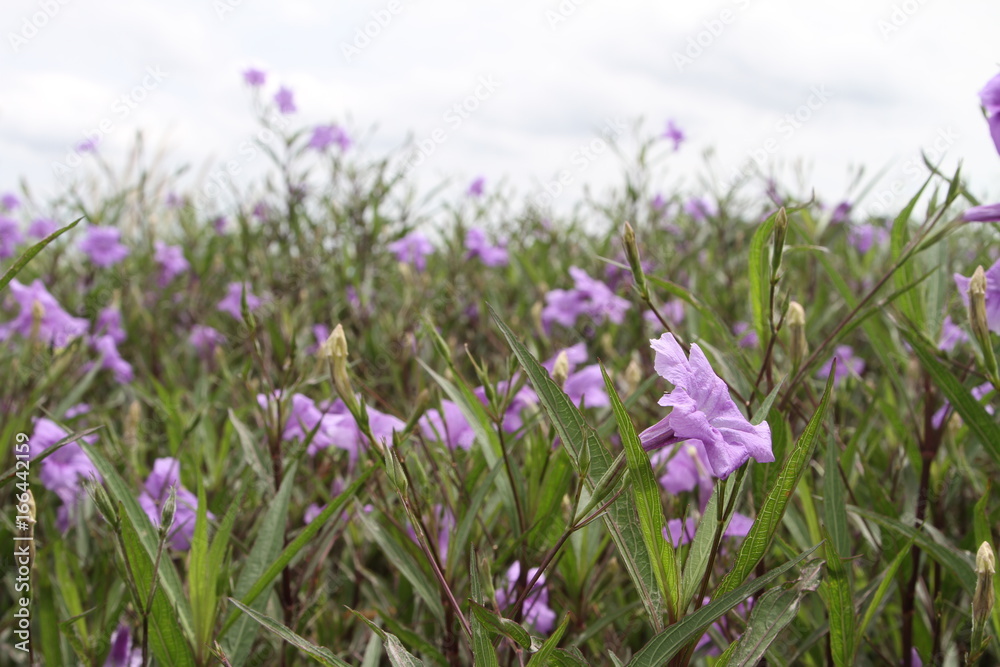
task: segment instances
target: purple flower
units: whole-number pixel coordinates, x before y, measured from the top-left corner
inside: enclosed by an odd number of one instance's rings
[[[212,221],[212,225],[217,234],[221,235],[224,234],[228,223],[226,218],[223,216],[218,216]]]
[[[857,250],[861,254],[865,254],[875,245],[880,245],[889,238],[887,230],[868,223],[861,224],[853,226],[848,229],[848,240]]]
[[[243,72],[243,77],[246,84],[255,87],[259,87],[265,84],[266,78],[266,73],[261,70],[253,68],[249,68]]]
[[[75,517],[75,513],[78,503],[85,493],[81,481],[91,478],[101,481],[101,476],[76,441],[62,447],[42,461],[39,479],[45,487],[56,494],[64,503],[58,514],[59,529],[65,532]],[[49,448],[69,436],[68,432],[49,419],[39,418],[34,421],[34,431],[29,441],[30,453],[31,458],[36,458]],[[90,445],[97,440],[96,435],[82,439]]]
[[[997,260],[990,268],[985,271],[986,283],[986,293],[985,297],[988,328],[995,333],[1000,333],[1000,260]],[[955,272],[954,279],[960,296],[967,309],[969,304],[968,290],[970,279]]]
[[[314,128],[313,133],[308,145],[312,148],[322,151],[331,145],[336,144],[340,147],[341,151],[346,151],[352,144],[351,140],[343,129],[336,125],[322,125]]]
[[[0,217],[0,259],[6,259],[12,257],[15,253],[16,246],[20,245],[24,239],[17,221],[13,219],[4,217]]]
[[[93,348],[101,356],[101,369],[112,371],[116,381],[120,384],[126,384],[131,382],[134,378],[132,366],[121,357],[114,340],[112,336],[108,335],[103,335],[95,338],[92,343]]]
[[[569,273],[574,280],[575,286],[573,290],[553,290],[546,294],[546,305],[541,314],[542,321],[547,330],[551,328],[551,324],[555,322],[567,327],[573,327],[579,315],[588,315],[599,325],[607,319],[616,324],[621,324],[631,304],[628,300],[618,296],[604,283],[591,277],[583,270],[574,266],[569,268]]]
[[[212,327],[204,325],[194,325],[191,330],[188,340],[191,345],[203,356],[209,356],[217,346],[223,344],[227,337]]]
[[[670,539],[675,548],[687,544],[694,538],[699,522],[693,517],[689,517],[683,520],[679,519],[669,519],[663,530],[664,539]],[[729,537],[745,537],[754,523],[752,518],[735,512],[722,536]],[[714,516],[709,518],[714,521]]]
[[[426,268],[426,257],[433,252],[434,248],[429,239],[421,233],[414,231],[387,246],[389,251],[393,252],[398,262],[412,264],[418,272],[423,272]]]
[[[297,108],[294,102],[292,90],[282,86],[274,96],[274,100],[278,107],[280,112],[284,114],[290,114],[296,112]]]
[[[941,351],[950,352],[957,345],[968,340],[968,336],[963,329],[954,323],[949,315],[945,317],[942,326],[941,335],[938,343],[938,347]]]
[[[12,211],[20,207],[21,203],[18,197],[12,193],[5,193],[0,199],[0,206],[7,211]]]
[[[169,457],[157,459],[140,495],[138,501],[154,526],[159,526],[162,504],[167,500],[171,486],[176,489],[176,513],[167,540],[174,549],[182,551],[188,550],[194,533],[198,504],[197,496],[181,485],[179,474],[179,460]],[[210,521],[215,519],[214,513],[207,511],[207,517]]]
[[[658,212],[663,210],[666,206],[667,202],[661,193],[657,193],[654,198],[650,203],[652,209]]]
[[[234,282],[228,285],[226,296],[218,303],[217,310],[228,313],[236,319],[242,321],[243,318],[241,305],[244,283]],[[246,293],[246,302],[249,310],[253,311],[260,307],[262,303],[261,299],[253,294],[247,288]]]
[[[177,209],[181,208],[185,205],[185,201],[183,197],[174,192],[171,192],[167,194],[165,201],[165,206],[170,209]]]
[[[865,370],[865,362],[860,358],[855,356],[852,347],[847,345],[840,345],[835,348],[834,355],[816,372],[816,377],[822,379],[826,379],[829,375],[833,360],[837,359],[837,366],[834,378],[834,385],[837,386],[849,375],[859,376]]]
[[[15,279],[10,282],[9,287],[11,294],[20,307],[18,315],[11,321],[0,326],[0,340],[7,340],[12,333],[18,333],[25,338],[30,338],[35,325],[33,312],[36,308],[41,312],[37,334],[42,342],[59,347],[65,347],[70,339],[87,334],[88,324],[86,320],[70,316],[47,290],[40,280],[36,280],[29,286],[24,286]]]
[[[448,400],[442,400],[440,410],[427,410],[418,422],[418,426],[426,439],[443,442],[451,449],[460,448],[470,450],[475,438],[475,432],[464,416],[461,410],[457,404]]]
[[[968,222],[1000,222],[1000,202],[995,204],[983,205],[970,208],[963,213],[962,220]]]
[[[836,224],[846,222],[849,218],[852,208],[852,204],[846,201],[843,201],[835,208],[831,216],[831,223]]]
[[[998,153],[1000,153],[1000,73],[993,77],[979,93],[982,105],[986,111],[988,118],[988,123],[991,135]]]
[[[759,343],[758,333],[750,327],[749,323],[741,321],[733,325],[733,332],[734,336],[738,337],[738,345],[742,348],[753,348],[758,347]]]
[[[545,586],[545,576],[541,575],[523,603],[523,619],[539,633],[545,635],[549,634],[555,625],[556,613],[548,606],[549,602],[548,592]],[[519,595],[515,589],[521,573],[521,567],[519,561],[515,561],[506,573],[507,585],[496,589],[496,599],[498,607],[502,610],[515,602]],[[538,568],[532,568],[527,571],[526,584],[530,582],[538,572]]]
[[[129,249],[120,243],[120,231],[116,228],[91,226],[88,230],[87,235],[80,244],[81,250],[86,253],[94,264],[101,267],[109,267],[119,262],[129,255]]]
[[[667,127],[661,137],[673,141],[674,152],[678,150],[680,145],[686,138],[685,134],[679,128],[672,119],[668,121]]]
[[[465,241],[465,246],[468,251],[466,258],[467,260],[479,257],[484,265],[492,267],[506,266],[508,262],[508,254],[506,248],[502,246],[494,246],[489,243],[483,230],[476,228],[472,228],[467,233]]]
[[[55,221],[48,219],[41,218],[33,221],[28,228],[28,235],[34,238],[41,239],[45,238],[59,229],[58,225]]]
[[[100,137],[89,137],[86,138],[76,146],[76,150],[81,153],[96,153],[97,147],[100,142]]]
[[[160,273],[158,277],[158,283],[161,288],[166,286],[177,276],[187,271],[191,267],[183,255],[183,249],[179,246],[171,246],[167,245],[161,241],[156,241],[154,245],[155,247],[154,259],[160,267]]]
[[[703,198],[693,198],[684,203],[684,210],[690,217],[696,221],[703,221],[709,216],[716,214],[716,209],[709,199]]]
[[[120,623],[110,639],[111,648],[103,667],[142,667],[142,651],[141,647],[132,648],[132,641],[129,629],[126,625]]]
[[[91,406],[86,403],[78,403],[67,409],[63,417],[68,420],[87,413],[91,412]]]
[[[478,197],[482,195],[484,191],[485,177],[480,176],[473,180],[468,188],[467,193],[469,196]]]
[[[610,399],[607,393],[599,364],[590,365],[575,371],[577,365],[589,359],[585,343],[579,343],[565,350],[568,363],[568,374],[563,386],[563,390],[575,405],[589,408],[610,407]],[[558,354],[548,360],[542,365],[552,374]],[[532,391],[531,402],[538,402]]]
[[[100,311],[94,326],[94,331],[95,335],[108,334],[116,344],[122,344],[126,339],[126,333],[122,326],[122,315],[120,309],[114,306],[108,306]]]
[[[656,353],[654,365],[656,372],[674,385],[674,390],[664,395],[658,403],[663,406],[672,406],[673,410],[657,424],[648,428],[639,435],[646,451],[655,450],[684,440],[701,442],[705,449],[710,469],[715,476],[724,479],[752,457],[758,462],[773,462],[774,457],[771,447],[771,431],[766,421],[754,426],[742,415],[729,393],[727,385],[714,371],[699,346],[691,344],[690,361],[671,333],[664,333],[659,340],[651,340],[651,346]]]
[[[258,201],[254,207],[252,213],[254,217],[260,220],[265,220],[268,216],[270,212],[269,207],[267,203],[263,201]]]

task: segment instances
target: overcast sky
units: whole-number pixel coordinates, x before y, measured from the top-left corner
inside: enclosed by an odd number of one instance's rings
[[[621,163],[609,152],[584,156],[580,149],[609,129],[644,117],[646,132],[660,134],[671,118],[688,136],[653,186],[669,195],[676,186],[697,195],[706,149],[713,148],[716,176],[723,179],[755,158],[790,184],[791,164],[808,165],[806,186],[831,203],[845,197],[851,168],[889,169],[875,193],[897,209],[920,184],[914,165],[922,148],[936,155],[946,147],[946,167],[961,161],[976,193],[1000,197],[1000,162],[979,107],[978,91],[1000,68],[1000,3],[990,1],[844,0],[834,3],[769,0],[682,2],[515,0],[482,3],[439,0],[328,2],[313,0],[175,0],[171,2],[83,0],[4,0],[0,111],[0,192],[14,190],[23,176],[37,193],[50,193],[60,184],[52,172],[90,132],[102,134],[99,150],[112,164],[121,164],[138,128],[153,146],[167,147],[170,163],[195,167],[237,159],[244,179],[266,167],[260,156],[244,164],[240,148],[257,130],[242,72],[252,66],[267,71],[266,100],[283,84],[293,90],[298,111],[289,118],[298,127],[337,122],[363,141],[358,149],[377,155],[403,145],[409,136],[432,151],[412,173],[425,188],[447,177],[457,192],[481,174],[490,188],[504,179],[524,195],[562,176],[568,185],[561,201],[571,201],[585,182],[600,188],[619,179]],[[452,108],[464,101],[475,109],[461,118]],[[897,181],[902,194],[886,194]]]

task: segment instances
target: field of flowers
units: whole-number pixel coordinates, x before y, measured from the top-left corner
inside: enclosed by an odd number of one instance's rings
[[[993,607],[1000,430],[993,408],[1000,385],[993,335],[1000,332],[999,204],[981,205],[957,173],[943,173],[932,162],[898,216],[865,217],[852,202],[827,202],[748,178],[721,192],[657,193],[649,171],[686,140],[674,122],[627,157],[622,186],[560,215],[479,178],[456,200],[417,199],[404,155],[367,156],[340,125],[294,128],[292,90],[267,91],[267,73],[249,70],[263,132],[279,139],[254,146],[274,162],[269,177],[225,212],[208,186],[186,192],[138,146],[126,165],[108,164],[92,141],[77,148],[96,168],[55,201],[38,202],[27,188],[0,199],[0,480],[2,556],[0,664],[91,665],[689,665],[845,665],[998,664],[1000,612]],[[979,93],[990,133],[1000,152],[1000,75]]]

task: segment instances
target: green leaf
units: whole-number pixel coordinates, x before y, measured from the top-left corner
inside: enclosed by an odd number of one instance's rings
[[[99,449],[81,442],[80,447],[88,456],[103,478],[112,500],[120,503],[124,514],[128,516],[132,529],[135,534],[135,544],[141,547],[151,566],[156,559],[158,540],[158,532],[138,503],[130,487],[122,480],[114,466],[106,459]],[[159,589],[163,591],[189,643],[193,645],[195,641],[195,636],[192,612],[176,569],[169,557],[161,557],[159,565]]]
[[[692,641],[701,636],[709,626],[737,605],[758,592],[813,553],[820,546],[818,545],[762,576],[751,580],[731,590],[721,594],[717,592],[715,597],[710,603],[672,625],[649,641],[634,657],[629,663],[629,667],[661,667]]]
[[[348,501],[352,498],[374,472],[380,468],[373,466],[364,471],[313,520],[302,531],[281,553],[281,554],[256,581],[243,598],[241,604],[237,605],[237,609],[243,609],[245,605],[251,605],[264,590],[269,588],[271,584],[282,571],[292,560],[320,530],[335,513],[339,515]],[[240,613],[234,612],[227,620],[220,634],[225,633],[238,617]]]
[[[769,311],[770,276],[770,258],[766,250],[773,231],[777,211],[764,221],[756,231],[751,239],[748,264],[750,292],[750,300],[753,324],[760,341],[764,344],[770,335],[771,324],[767,319],[772,315]]]
[[[43,249],[54,240],[67,231],[75,227],[84,218],[82,217],[77,219],[68,225],[54,232],[34,245],[22,254],[8,269],[0,278],[0,293],[17,274]]]
[[[275,482],[272,473],[267,465],[258,447],[259,438],[255,438],[244,422],[237,418],[233,410],[229,409],[228,414],[237,434],[237,439],[243,451],[244,459],[259,478],[267,484],[269,489],[274,489]]]
[[[915,205],[934,175],[930,175],[915,195],[900,212],[895,219],[892,226],[890,243],[893,260],[903,259],[903,252],[909,240],[908,224]],[[902,294],[899,300],[899,306],[906,317],[922,329],[926,328],[922,301],[918,292],[914,290],[909,290]],[[913,256],[911,255],[900,265],[893,277],[896,288],[901,289],[913,281]]]
[[[149,628],[149,646],[159,662],[165,665],[181,667],[193,667],[196,663],[190,646],[179,623],[179,616],[168,600],[163,583],[164,578],[165,563],[172,568],[168,554],[163,553],[160,560],[160,582],[153,597]],[[120,499],[122,540],[125,546],[125,552],[136,588],[141,598],[141,603],[145,605],[153,580],[153,564],[155,560],[155,551],[152,558],[146,552],[142,544],[142,537]],[[143,514],[142,520],[149,525],[148,518]]]
[[[590,491],[612,465],[613,457],[566,394],[552,381],[547,372],[517,338],[490,305],[489,307],[492,317],[524,370],[558,433],[576,471],[580,474],[579,453],[586,446],[591,461],[589,473],[583,480]],[[616,545],[619,556],[638,592],[654,629],[659,630],[662,626],[660,606],[661,598],[653,567],[646,550],[634,505],[625,497],[619,497],[608,509],[603,518]]]
[[[815,565],[806,569],[798,581],[768,590],[755,601],[746,628],[738,640],[726,650],[727,658],[725,663],[721,662],[715,667],[720,667],[724,664],[733,667],[752,667],[760,662],[770,646],[778,637],[782,630],[796,617],[802,598],[809,592],[814,591],[819,583],[820,565]]]
[[[559,642],[567,629],[570,618],[569,614],[565,614],[562,621],[556,629],[542,645],[536,653],[532,655],[526,667],[544,667],[550,664],[550,660],[556,650]]]
[[[408,652],[405,648],[400,640],[396,636],[381,629],[366,617],[355,610],[351,609],[350,611],[367,624],[382,640],[387,654],[393,667],[423,667],[423,662]]]
[[[891,586],[901,565],[910,554],[915,538],[911,538],[900,549],[890,564],[882,574],[882,578],[859,624],[855,634],[858,644],[862,641],[869,626]],[[858,646],[856,642],[855,652]]]
[[[750,574],[766,553],[783,516],[789,500],[812,456],[816,445],[816,438],[831,400],[834,374],[832,369],[819,406],[790,453],[773,485],[768,493],[748,534],[739,549],[733,566],[720,583],[715,595],[719,596],[736,588]]]
[[[286,471],[282,484],[263,518],[254,543],[242,567],[234,589],[236,598],[245,599],[252,586],[262,575],[268,565],[278,557],[284,543],[284,535],[287,518],[289,499],[295,484],[296,464],[292,464]],[[257,624],[248,616],[240,616],[223,643],[232,664],[244,664],[255,641]],[[262,614],[267,601],[268,593],[273,585],[273,580],[258,598],[249,606]],[[218,639],[224,634],[220,633]]]
[[[753,425],[758,425],[766,419],[770,411],[772,406],[784,384],[786,378],[782,378],[765,398],[755,411],[753,417],[749,422]]]
[[[472,647],[475,666],[480,667],[499,667],[499,662],[485,627],[481,620],[474,613],[471,618],[472,640]],[[470,553],[470,586],[471,600],[476,603],[483,604],[484,600],[477,561],[476,550],[472,549]]]
[[[293,646],[323,665],[330,667],[350,667],[350,665],[333,654],[329,649],[315,645],[298,635],[278,621],[243,604],[233,598],[228,599],[240,611],[280,638],[287,643]]]
[[[668,612],[672,617],[681,615],[678,606],[681,582],[675,551],[672,543],[663,536],[665,521],[660,495],[660,487],[654,476],[649,457],[644,450],[632,423],[603,364],[601,368],[606,390],[609,396],[626,456],[629,471],[633,482],[631,488],[642,531],[643,540],[661,592],[667,601]]]
[[[910,344],[922,365],[970,429],[975,434],[985,450],[992,456],[995,462],[1000,463],[1000,428],[994,419],[950,371],[937,360],[936,354],[923,337],[904,329],[900,331]]]
[[[473,614],[482,625],[496,634],[502,635],[525,649],[530,651],[532,647],[531,636],[522,626],[511,619],[505,618],[474,600],[470,600],[471,610]]]
[[[825,547],[827,559],[827,575],[824,579],[820,591],[827,606],[829,619],[830,647],[833,663],[838,667],[848,667],[854,664],[855,644],[854,646],[855,616],[851,582],[848,570],[829,536],[828,531],[824,531],[827,536]]]
[[[850,540],[847,523],[846,503],[844,493],[839,460],[839,453],[835,439],[831,434],[827,439],[825,472],[824,477],[824,500],[823,505],[825,522],[833,546],[838,554],[843,558],[848,556],[850,552]]]
[[[415,591],[424,600],[433,616],[443,623],[445,619],[444,611],[439,594],[436,587],[426,573],[414,560],[410,553],[402,547],[372,518],[362,511],[356,511],[356,517],[390,562],[413,586]]]

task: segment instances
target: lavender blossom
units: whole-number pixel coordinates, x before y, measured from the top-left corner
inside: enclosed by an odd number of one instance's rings
[[[941,351],[950,352],[959,344],[968,341],[969,337],[963,329],[954,323],[950,315],[944,318],[940,338],[938,343],[938,347]]]
[[[732,398],[725,383],[714,371],[699,346],[691,344],[690,361],[671,333],[664,333],[660,339],[649,341],[656,354],[654,366],[657,373],[675,385],[674,390],[664,395],[658,403],[663,406],[672,406],[673,410],[657,424],[648,428],[640,434],[640,441],[648,452],[685,440],[698,441],[704,446],[710,469],[715,476],[724,479],[752,457],[759,462],[773,462],[774,457],[771,447],[771,432],[767,422],[753,426],[740,412]]]
[[[64,533],[73,522],[79,503],[85,494],[82,484],[84,480],[93,478],[100,482],[102,477],[76,441],[65,445],[42,461],[38,480],[48,489],[56,494],[63,503],[57,514],[58,528]],[[33,460],[46,450],[69,436],[68,432],[54,422],[46,418],[39,418],[34,421],[34,431],[29,441],[29,454]],[[91,445],[98,437],[92,435],[82,440]]]
[[[218,346],[226,342],[226,336],[210,326],[204,325],[194,325],[191,330],[188,341],[202,356],[209,356],[214,350]]]
[[[986,112],[988,119],[988,124],[992,138],[999,154],[1000,152],[1000,74],[997,74],[989,81],[979,93],[981,102]]]
[[[290,114],[296,112],[297,108],[294,102],[293,94],[291,90],[285,87],[281,87],[274,96],[274,100],[282,114]]]
[[[548,592],[545,586],[545,576],[541,575],[523,603],[523,618],[537,632],[544,635],[550,634],[556,622],[556,613],[548,606],[549,602]],[[498,607],[502,610],[515,602],[518,597],[516,585],[520,577],[521,566],[518,560],[507,571],[506,576],[507,582],[506,586],[496,588],[496,599]],[[539,568],[530,568],[527,573],[526,581],[531,582]]]
[[[227,313],[236,319],[242,321],[243,317],[241,304],[244,283],[234,282],[228,285],[226,296],[218,303],[217,310]],[[254,311],[262,305],[261,299],[250,292],[249,287],[246,290],[246,300],[247,306],[250,311]]]
[[[13,297],[20,307],[18,315],[11,321],[0,326],[0,340],[6,340],[15,332],[26,338],[31,338],[35,326],[34,311],[37,307],[42,314],[37,324],[37,335],[42,342],[59,347],[65,347],[71,339],[86,334],[88,327],[87,320],[70,316],[47,290],[40,280],[36,280],[29,286],[23,285],[15,279],[10,282],[8,286]]]
[[[162,506],[168,496],[170,487],[176,488],[176,511],[167,541],[175,550],[184,551],[189,550],[194,531],[198,505],[198,497],[180,484],[179,468],[180,464],[178,460],[170,457],[156,459],[142,491],[138,498],[138,502],[154,526],[159,526]],[[215,515],[208,510],[207,517],[210,521],[215,520]]]
[[[120,243],[120,230],[115,228],[92,226],[87,230],[87,235],[80,243],[80,249],[87,254],[91,262],[100,267],[105,268],[118,263],[130,254],[129,248]]]
[[[352,144],[351,140],[343,129],[335,125],[323,125],[315,127],[311,138],[308,145],[312,148],[317,150],[322,151],[334,144],[338,145],[341,151],[346,151]]]
[[[816,372],[816,377],[820,379],[827,379],[834,359],[838,360],[834,378],[834,386],[838,385],[850,375],[857,376],[864,372],[865,366],[865,361],[854,355],[853,347],[846,345],[838,345],[834,351],[834,355]]]
[[[467,195],[474,197],[481,197],[484,191],[485,177],[480,176],[473,180],[469,187],[468,186]]]
[[[1000,333],[1000,260],[997,260],[990,268],[985,271],[986,283],[986,312],[988,328],[995,333]],[[953,277],[960,297],[967,309],[969,305],[968,288],[971,279],[955,272]]]
[[[40,218],[35,220],[30,224],[27,232],[29,236],[38,239],[43,239],[59,229],[58,223],[50,219]]]
[[[248,85],[254,87],[259,87],[264,85],[266,80],[266,73],[261,70],[253,68],[249,68],[243,72],[244,81]]]
[[[604,283],[591,277],[580,268],[573,266],[568,270],[576,285],[573,290],[555,289],[546,294],[546,304],[541,315],[542,323],[549,331],[553,322],[572,328],[580,315],[589,315],[598,325],[607,320],[620,325],[631,304],[628,300],[618,296]]]
[[[412,264],[418,272],[423,272],[426,268],[426,257],[432,253],[434,248],[429,239],[421,233],[414,231],[394,242],[387,245],[389,251],[393,252],[398,262]]]
[[[668,121],[667,128],[661,136],[665,139],[669,140],[673,142],[673,148],[675,152],[678,150],[682,142],[686,139],[685,135],[675,123],[672,119]]]
[[[156,241],[154,245],[155,248],[154,259],[159,266],[160,272],[158,278],[158,284],[161,288],[166,286],[177,276],[189,270],[190,266],[183,253],[183,249],[179,246],[170,246],[160,241]]]
[[[505,247],[499,245],[495,247],[489,243],[483,230],[476,228],[468,230],[465,241],[465,246],[468,252],[465,259],[470,260],[478,257],[485,266],[493,267],[506,266],[508,263],[508,253]]]
[[[0,217],[0,259],[6,259],[14,256],[17,246],[24,242],[24,238],[17,221],[13,219],[4,217]]]

